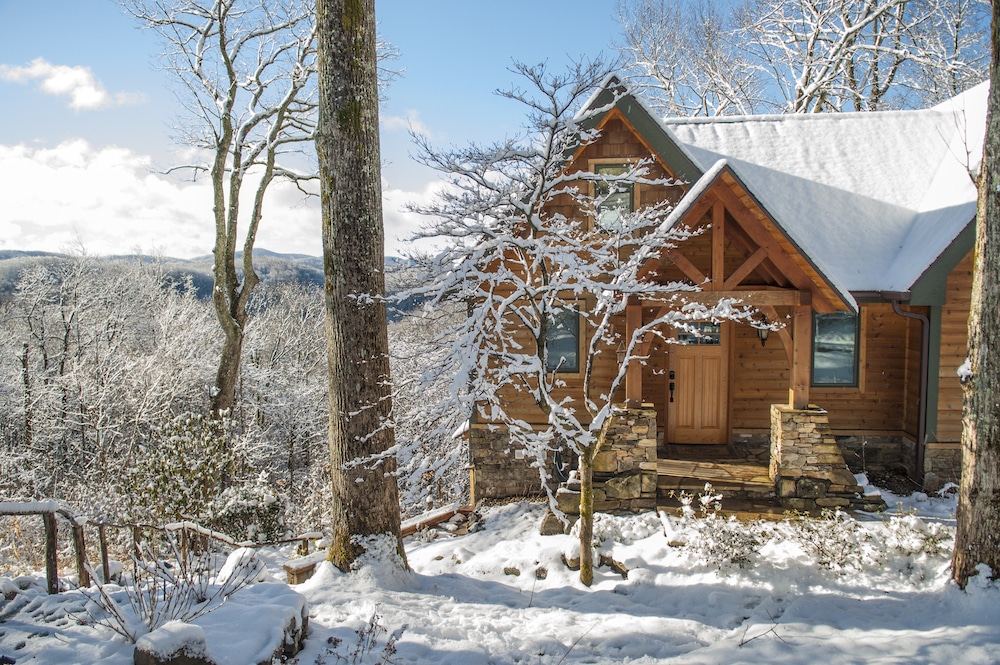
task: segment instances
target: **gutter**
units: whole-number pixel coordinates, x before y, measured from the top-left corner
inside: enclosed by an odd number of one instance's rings
[[[906,312],[900,309],[900,301],[894,299],[892,303],[894,312],[903,317],[920,321],[921,325],[921,353],[920,368],[919,409],[914,473],[913,477],[922,487],[924,479],[925,450],[928,382],[929,346],[929,328],[930,322],[927,316],[912,312]]]

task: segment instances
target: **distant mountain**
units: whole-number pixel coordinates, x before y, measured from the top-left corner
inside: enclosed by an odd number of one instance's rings
[[[264,284],[295,282],[323,287],[324,279],[322,258],[301,254],[284,254],[257,247],[254,251],[255,269]],[[0,250],[0,300],[9,299],[23,270],[35,265],[68,260],[69,255],[39,251]],[[212,270],[214,259],[211,254],[190,259],[181,259],[169,257],[155,257],[169,277],[177,281],[190,280],[199,298],[206,299],[211,296],[213,283]],[[409,261],[398,257],[386,257],[386,270],[398,274],[409,266]],[[150,260],[150,257],[134,255],[116,255],[99,258],[110,261]],[[237,270],[241,272],[242,251],[237,256]],[[399,307],[404,310],[412,308],[412,303]],[[398,280],[390,280],[390,284],[396,284]]]

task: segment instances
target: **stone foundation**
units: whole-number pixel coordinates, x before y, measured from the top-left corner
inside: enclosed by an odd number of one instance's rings
[[[474,426],[470,429],[468,442],[471,468],[471,499],[473,504],[483,500],[523,496],[537,496],[543,493],[540,478],[537,470],[531,466],[532,458],[511,442],[508,431],[504,428],[493,428],[486,426]]]
[[[799,410],[783,405],[771,405],[771,457],[769,473],[780,501],[787,509],[812,512],[824,509],[843,509],[873,511],[886,509],[882,497],[866,497],[848,468],[841,450],[830,428],[827,411],[815,407]]]
[[[962,456],[961,443],[928,443],[925,448],[924,469],[924,490],[929,491],[937,491],[949,482],[958,484],[961,476]]]
[[[915,444],[912,440],[898,436],[860,435],[845,436],[837,435],[836,440],[842,451],[848,467],[855,473],[870,471],[897,471],[906,473],[912,477],[915,458]]]

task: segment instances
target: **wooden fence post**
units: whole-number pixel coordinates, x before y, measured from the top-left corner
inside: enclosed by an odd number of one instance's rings
[[[106,525],[102,523],[98,528],[101,556],[103,583],[107,584],[110,580],[110,571],[107,540],[106,535]]]
[[[82,588],[90,586],[91,582],[89,573],[86,567],[86,550],[84,529],[83,525],[79,524],[73,519],[71,523],[75,551],[78,576],[78,585]]]
[[[46,539],[45,555],[46,561],[46,566],[47,588],[49,594],[55,594],[59,591],[57,557],[57,529],[55,513],[47,512],[42,514],[45,529]]]

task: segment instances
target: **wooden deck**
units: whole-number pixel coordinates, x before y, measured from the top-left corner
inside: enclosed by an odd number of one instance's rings
[[[739,463],[665,459],[657,460],[658,488],[689,491],[703,489],[706,482],[711,483],[715,489],[720,491],[731,490],[767,492],[774,488],[769,476],[767,467],[743,463]]]
[[[722,514],[735,515],[740,519],[781,519],[785,511],[776,498],[767,467],[749,460],[722,454],[720,450],[714,450],[708,455],[701,455],[702,459],[657,459],[658,481],[658,506],[663,509],[674,510],[680,507],[680,493],[697,494],[704,490],[706,483],[711,483],[714,492],[722,495]]]

